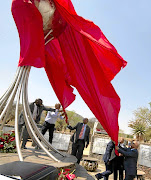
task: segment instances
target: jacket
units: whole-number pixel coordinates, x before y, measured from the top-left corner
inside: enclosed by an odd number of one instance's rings
[[[123,154],[125,158],[124,161],[124,167],[127,175],[135,175],[136,177],[137,171],[137,166],[138,154],[138,150],[136,149],[124,148],[120,148],[118,151],[118,152]]]
[[[73,127],[69,126],[67,127],[71,130],[77,129],[76,130],[76,131],[71,138],[71,141],[74,143],[76,143],[79,138],[79,135],[81,131],[83,124],[84,123],[78,123],[77,125]],[[90,128],[87,124],[84,137],[84,142],[88,143],[87,144],[88,146],[89,142],[89,136],[90,132]]]
[[[39,113],[37,117],[36,118],[35,122],[38,124],[39,124],[41,116],[43,110],[47,111],[51,111],[55,112],[55,109],[51,108],[48,108],[43,105],[37,107],[39,111]],[[19,117],[19,122],[17,122],[21,125],[22,124],[23,126],[24,122],[23,112],[22,111]],[[34,108],[34,102],[29,105],[32,115],[33,114]]]
[[[111,161],[116,157],[115,152],[115,145],[111,140],[107,145],[105,153],[103,157],[103,161],[106,163],[109,163],[107,162]]]

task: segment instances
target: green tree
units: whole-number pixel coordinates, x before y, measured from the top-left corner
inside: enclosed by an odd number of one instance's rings
[[[74,111],[66,111],[68,118],[68,122],[69,122],[71,126],[75,126],[78,122],[82,122],[83,118],[83,117],[78,114]],[[55,126],[58,131],[61,131],[66,129],[67,125],[65,121],[65,120],[60,119],[58,118],[56,123]]]
[[[134,119],[129,121],[129,127],[132,128],[133,134],[137,136],[136,137],[140,140],[146,139],[147,141],[150,137],[151,131],[151,103],[148,104],[150,104],[150,108],[142,107],[140,107],[136,110],[135,110],[133,114],[134,114]]]
[[[11,110],[10,108],[9,113],[7,117],[6,122],[5,124],[14,125],[15,117],[16,104],[15,101],[12,105]],[[22,105],[20,103],[19,105],[19,114],[20,114],[22,109]],[[2,113],[4,106],[3,106],[2,110],[1,108],[0,115]]]
[[[61,131],[65,129],[67,125],[65,121],[65,120],[58,118],[56,122],[55,127],[57,130],[57,131]]]
[[[151,138],[151,127],[149,127],[146,131],[144,138],[145,141],[149,141]]]
[[[75,126],[78,122],[82,122],[83,118],[83,117],[78,114],[74,111],[67,111],[68,120],[71,126]]]

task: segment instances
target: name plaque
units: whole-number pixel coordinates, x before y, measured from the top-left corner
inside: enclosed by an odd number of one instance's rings
[[[139,164],[144,166],[151,167],[151,146],[145,145],[140,145],[139,155],[138,162]]]
[[[97,154],[105,154],[106,147],[110,140],[111,139],[105,138],[99,138],[95,137],[94,140],[93,144],[92,153]]]
[[[53,137],[52,144],[55,148],[59,150],[68,151],[70,139],[71,135],[69,134],[58,133],[54,132]],[[48,141],[49,141],[49,136],[48,131],[45,136]]]

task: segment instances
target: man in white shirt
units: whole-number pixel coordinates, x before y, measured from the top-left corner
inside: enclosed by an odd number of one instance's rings
[[[55,112],[50,112],[49,110],[45,119],[45,121],[42,127],[41,133],[44,135],[49,128],[49,142],[52,144],[53,135],[55,124],[58,118],[64,119],[65,118],[62,113],[61,115],[60,113],[60,109],[61,105],[58,103],[59,104],[55,104],[55,110],[56,108]]]

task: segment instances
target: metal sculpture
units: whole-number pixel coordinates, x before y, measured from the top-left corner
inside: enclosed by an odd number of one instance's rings
[[[127,62],[119,55],[114,47],[107,39],[99,28],[94,23],[84,19],[77,15],[71,2],[71,0],[13,0],[12,5],[12,13],[19,33],[21,50],[18,67],[14,81],[0,100],[0,106],[1,110],[5,106],[0,116],[0,121],[2,121],[1,130],[3,127],[16,94],[17,92],[17,97],[15,121],[16,145],[20,160],[23,161],[19,144],[18,129],[18,107],[21,94],[22,94],[23,111],[28,132],[32,138],[48,155],[50,157],[56,161],[59,161],[44,147],[43,143],[49,148],[63,156],[65,156],[54,148],[43,136],[38,129],[31,115],[28,103],[27,86],[28,88],[28,79],[31,67],[32,66],[39,68],[44,67],[50,82],[58,98],[64,109],[74,101],[75,97],[72,86],[76,88],[86,103],[112,139],[117,142],[118,136],[118,115],[120,108],[120,98],[119,98],[110,82],[120,70],[126,66]]]
[[[59,162],[59,160],[52,155],[48,150],[48,148],[57,153],[58,153],[64,157],[65,156],[56,149],[46,140],[37,127],[36,123],[33,119],[29,106],[28,99],[28,95],[27,91],[28,85],[28,79],[30,72],[31,66],[21,66],[17,68],[16,74],[14,80],[8,89],[1,98],[0,101],[0,109],[1,111],[4,106],[4,108],[0,116],[0,121],[2,121],[2,124],[0,128],[2,130],[9,114],[9,112],[12,106],[14,99],[17,93],[17,98],[15,116],[15,133],[16,147],[19,157],[20,161],[23,161],[23,157],[21,152],[19,136],[18,127],[18,122],[19,114],[18,110],[20,99],[21,93],[22,95],[23,112],[26,126],[31,138],[44,150],[47,155],[55,161]],[[35,4],[37,8],[41,14],[43,19],[43,29],[45,36],[45,41],[46,39],[45,45],[51,41],[55,37],[52,35],[53,31],[51,25],[55,10],[55,6],[53,2],[49,3],[51,2],[48,0],[41,0],[40,2],[36,1],[35,0]]]

